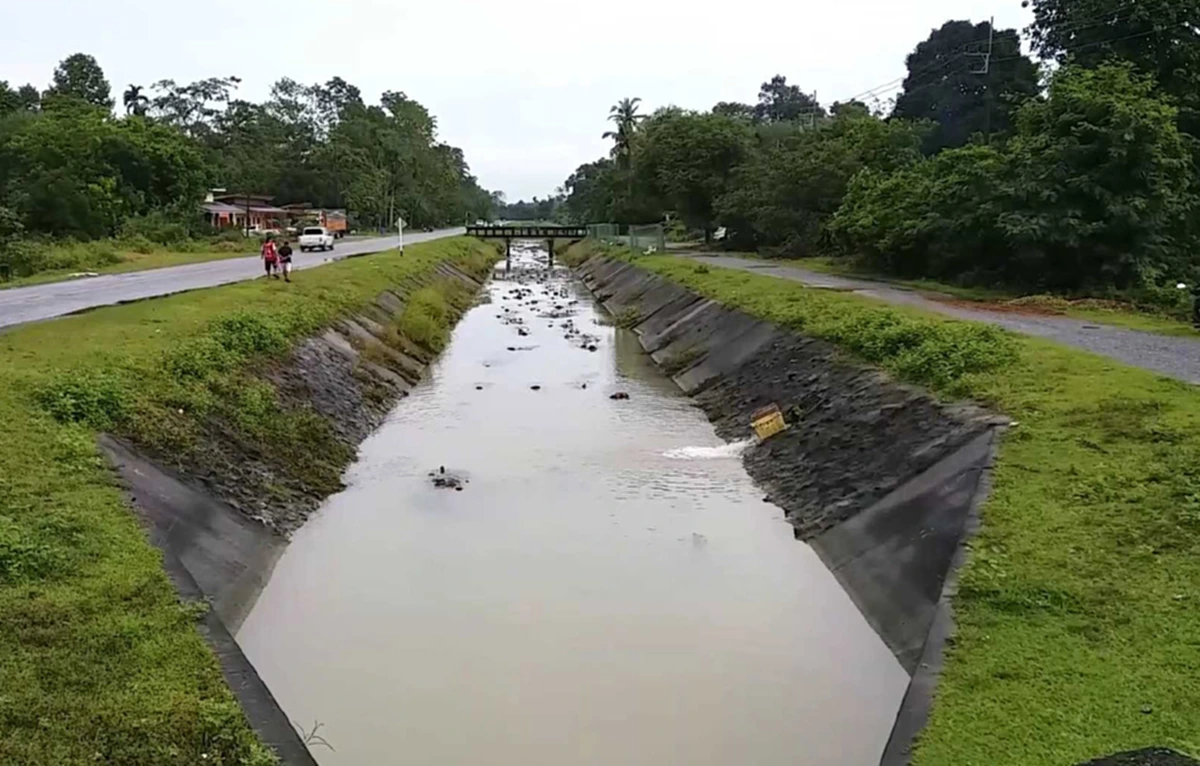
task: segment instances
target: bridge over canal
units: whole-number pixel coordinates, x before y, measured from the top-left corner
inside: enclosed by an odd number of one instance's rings
[[[556,240],[580,241],[588,236],[588,228],[584,226],[540,225],[478,225],[467,227],[466,235],[482,239],[501,239],[505,241],[506,262],[511,266],[511,244],[513,240],[533,240],[546,241],[548,245],[550,265],[553,266],[554,246]]]

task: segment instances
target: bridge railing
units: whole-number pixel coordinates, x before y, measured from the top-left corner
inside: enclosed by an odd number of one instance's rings
[[[467,235],[479,238],[492,239],[585,239],[588,235],[588,229],[584,226],[517,225],[513,226],[501,225],[487,225],[483,226],[467,226]]]

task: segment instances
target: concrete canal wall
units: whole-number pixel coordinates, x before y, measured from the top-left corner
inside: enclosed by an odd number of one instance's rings
[[[325,496],[306,489],[302,476],[287,475],[246,442],[232,437],[221,423],[212,423],[193,459],[181,464],[164,455],[149,455],[125,441],[104,435],[100,442],[153,542],[163,553],[166,570],[185,601],[206,601],[211,607],[199,627],[219,659],[224,676],[257,733],[288,766],[315,766],[315,761],[288,718],[233,638],[269,577],[290,533],[301,527]],[[286,408],[316,412],[328,423],[351,459],[358,444],[377,428],[395,405],[421,378],[438,351],[406,336],[398,324],[413,292],[430,287],[459,299],[448,301],[451,327],[469,307],[483,284],[483,274],[468,274],[450,263],[443,263],[427,273],[411,279],[378,296],[374,303],[340,320],[319,335],[300,342],[284,360],[255,370],[253,374],[271,385]],[[273,494],[260,491],[264,482],[281,489]]]
[[[944,406],[922,391],[896,383],[880,373],[849,362],[829,343],[807,338],[723,306],[631,264],[596,256],[578,266],[578,275],[606,307],[634,329],[646,351],[706,413],[722,437],[732,440],[751,436],[751,413],[768,404],[779,404],[792,428],[745,452],[745,468],[794,525],[796,538],[810,543],[912,678],[882,764],[905,764],[911,742],[926,720],[944,643],[953,624],[948,600],[965,543],[977,522],[977,509],[986,492],[998,424],[1005,421],[977,408]]]

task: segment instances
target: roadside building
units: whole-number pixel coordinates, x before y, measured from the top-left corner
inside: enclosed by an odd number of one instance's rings
[[[211,196],[202,206],[207,222],[215,228],[240,229],[260,233],[281,231],[289,224],[289,210],[271,204],[273,197],[266,195],[242,194]]]

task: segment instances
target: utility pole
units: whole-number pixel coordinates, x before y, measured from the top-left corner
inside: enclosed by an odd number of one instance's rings
[[[982,58],[982,65],[980,70],[972,70],[971,74],[980,75],[984,77],[983,85],[985,92],[984,106],[985,110],[985,137],[990,145],[992,114],[994,105],[991,100],[991,89],[989,84],[990,76],[990,64],[993,53],[994,35],[994,16],[989,21],[989,33],[986,52],[977,53],[968,53],[967,56],[976,56]]]

